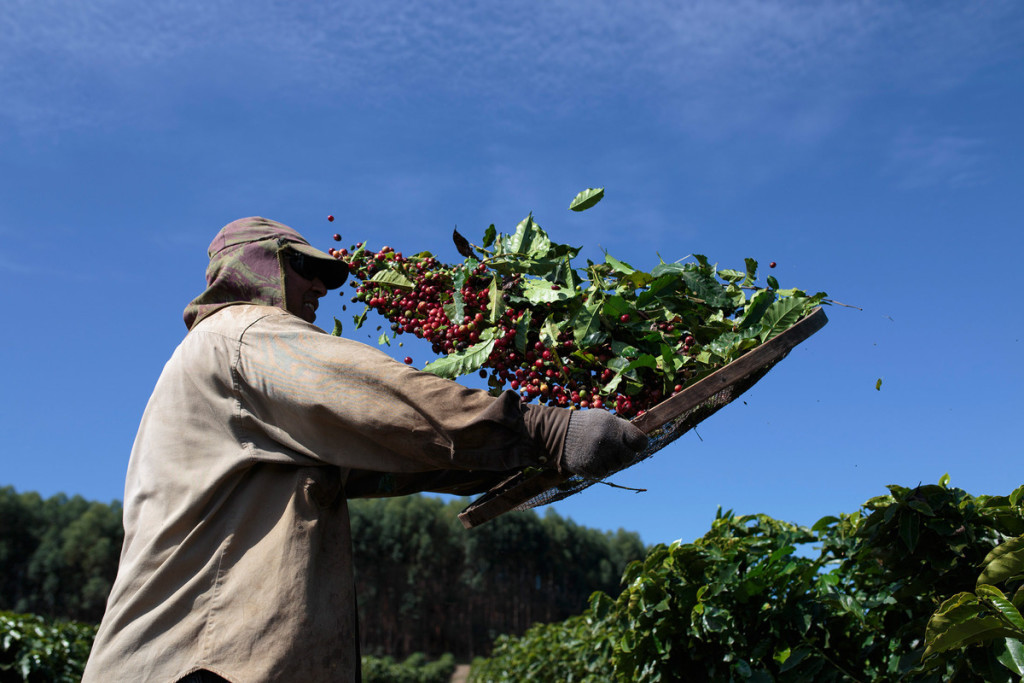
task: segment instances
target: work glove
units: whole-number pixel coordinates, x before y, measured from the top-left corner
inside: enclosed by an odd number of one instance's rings
[[[638,454],[646,448],[648,441],[646,434],[628,421],[601,409],[592,409],[581,411],[573,411],[570,417],[563,448],[562,466],[572,473],[588,478],[599,479],[632,463]]]

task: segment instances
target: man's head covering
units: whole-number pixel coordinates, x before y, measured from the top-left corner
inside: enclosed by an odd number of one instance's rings
[[[305,256],[305,264],[312,269],[328,289],[340,287],[348,276],[347,264],[311,246],[298,232],[283,224],[260,217],[238,219],[222,228],[210,245],[208,251],[210,262],[206,272],[207,289],[187,306],[183,318],[189,330],[201,320],[225,306],[242,303],[252,303],[286,308],[284,259],[291,253],[297,252]]]

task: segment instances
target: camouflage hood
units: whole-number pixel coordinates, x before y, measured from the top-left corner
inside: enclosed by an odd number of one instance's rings
[[[348,270],[344,263],[313,247],[297,232],[286,225],[260,217],[238,219],[222,228],[210,245],[208,251],[210,263],[206,271],[207,289],[184,309],[184,322],[189,330],[200,321],[220,309],[233,304],[248,303],[286,308],[284,256],[290,249],[311,258],[316,265],[317,273],[328,289],[339,288],[346,278]]]

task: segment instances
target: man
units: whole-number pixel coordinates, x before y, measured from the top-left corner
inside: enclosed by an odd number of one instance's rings
[[[208,288],[185,309],[184,319],[189,331],[164,368],[143,416],[127,470],[124,505],[125,539],[118,572],[83,680],[177,682],[358,681],[359,657],[347,497],[428,490],[467,493],[481,490],[509,470],[540,465],[598,477],[630,461],[647,441],[642,431],[604,411],[576,412],[522,404],[512,391],[495,397],[413,369],[365,345],[329,335],[314,325],[319,299],[346,279],[346,265],[311,246],[292,228],[261,218],[247,218],[226,225],[209,246]]]

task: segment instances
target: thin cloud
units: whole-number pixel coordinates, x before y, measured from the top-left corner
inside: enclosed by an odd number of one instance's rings
[[[35,0],[5,5],[0,21],[6,40],[0,48],[0,115],[23,130],[121,124],[135,120],[174,116],[172,104],[200,92],[246,101],[263,95],[383,103],[443,97],[498,101],[514,109],[564,113],[581,104],[639,100],[665,122],[695,135],[715,137],[774,125],[785,138],[812,143],[842,126],[859,99],[882,91],[914,89],[925,91],[953,87],[983,66],[1009,57],[1022,27],[1022,14],[1010,0],[982,4],[936,3],[913,8],[877,1],[834,3],[754,2],[690,2],[681,7],[651,0],[628,3],[593,1],[511,2],[498,6],[427,1],[412,3],[387,2],[279,3],[271,0],[138,3],[128,0]]]
[[[940,187],[958,188],[980,184],[986,181],[983,170],[986,145],[984,140],[948,133],[925,134],[919,131],[910,131],[904,133],[894,142],[888,162],[883,170],[883,174],[894,181],[897,186],[906,189],[918,189]]]
[[[20,275],[36,273],[38,269],[35,265],[16,260],[4,254],[0,254],[0,272],[3,272],[14,275]]]

